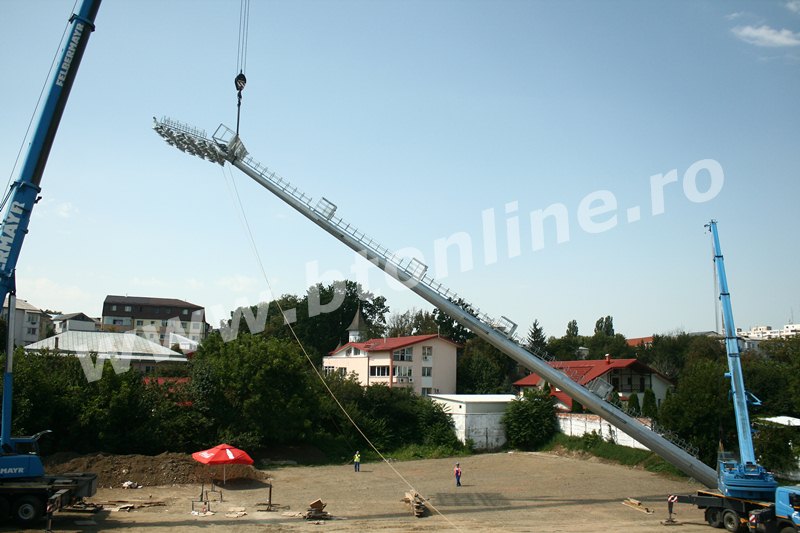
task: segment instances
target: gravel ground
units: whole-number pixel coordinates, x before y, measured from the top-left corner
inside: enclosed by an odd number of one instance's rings
[[[54,521],[53,531],[76,532],[115,531],[150,531],[162,533],[206,531],[242,532],[361,531],[578,532],[649,532],[677,530],[685,533],[713,531],[704,522],[702,512],[687,505],[676,505],[677,519],[683,524],[676,528],[667,528],[659,523],[667,517],[666,497],[672,493],[689,493],[701,487],[692,481],[672,479],[641,470],[605,463],[593,458],[564,457],[548,453],[515,453],[482,454],[460,459],[463,472],[462,487],[455,487],[452,471],[455,460],[444,459],[362,464],[361,473],[353,472],[352,466],[280,467],[264,473],[271,479],[273,511],[260,510],[269,497],[268,480],[236,478],[221,487],[222,502],[212,500],[208,516],[191,515],[191,500],[201,492],[198,484],[146,486],[140,489],[101,488],[92,500],[106,505],[104,510],[93,515],[59,513]],[[430,501],[431,514],[417,519],[403,500],[406,491],[413,489]],[[311,502],[321,498],[332,519],[314,522],[302,518]],[[110,510],[119,501],[131,502],[138,507],[129,512]],[[639,510],[622,504],[628,497],[642,502]],[[19,531],[10,526],[0,531]],[[86,520],[96,524],[80,525]]]

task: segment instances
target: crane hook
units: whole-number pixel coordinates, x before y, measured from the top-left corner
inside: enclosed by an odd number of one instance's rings
[[[237,111],[237,118],[236,135],[238,136],[239,131],[240,117],[240,113],[242,97],[242,91],[245,87],[247,79],[241,70],[240,72],[235,78],[235,87],[238,92]]]

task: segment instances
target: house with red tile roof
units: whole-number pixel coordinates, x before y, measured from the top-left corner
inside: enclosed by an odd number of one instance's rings
[[[455,343],[436,334],[371,339],[362,343],[351,336],[348,343],[339,347],[323,358],[323,368],[326,374],[338,372],[344,375],[355,374],[362,385],[384,384],[389,387],[404,387],[413,389],[417,394],[426,395],[438,393],[451,394],[456,392],[456,351],[459,346]]]
[[[652,389],[658,406],[665,399],[667,391],[674,386],[671,381],[637,359],[614,359],[607,355],[605,359],[594,360],[556,361],[549,363],[552,367],[561,371],[580,384],[593,391],[606,391],[611,390],[618,395],[622,402],[627,402],[633,394],[637,395],[641,406],[645,390]],[[545,383],[538,374],[531,374],[513,383],[514,387],[521,393],[527,388],[533,387],[542,388]],[[573,400],[556,386],[551,384],[551,394],[556,400],[556,408],[566,411],[572,411]]]
[[[652,335],[648,337],[631,338],[626,340],[627,345],[634,348],[641,346],[647,348],[652,346],[654,339]]]

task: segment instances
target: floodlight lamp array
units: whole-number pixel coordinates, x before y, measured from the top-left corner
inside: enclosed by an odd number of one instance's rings
[[[160,120],[154,119],[154,130],[169,144],[184,152],[218,164],[223,165],[226,160],[225,155],[219,148],[214,141],[207,139],[204,131],[165,117]]]

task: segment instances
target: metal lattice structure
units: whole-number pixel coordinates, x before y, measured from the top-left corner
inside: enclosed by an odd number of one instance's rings
[[[609,392],[600,387],[597,395],[580,384],[562,371],[551,367],[545,354],[533,353],[521,345],[516,335],[517,324],[505,317],[496,319],[471,306],[462,298],[433,278],[426,265],[417,259],[399,256],[336,214],[336,205],[323,197],[316,203],[294,185],[250,156],[238,136],[228,127],[221,124],[210,140],[201,131],[166,118],[156,122],[154,128],[168,143],[185,152],[219,164],[230,163],[316,224],[427,301],[516,361],[558,387],[572,398],[619,429],[645,445],[678,468],[710,488],[716,487],[716,472],[684,449],[598,396]]]

